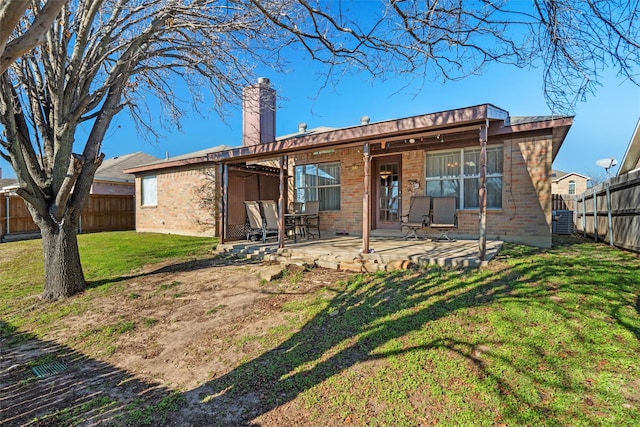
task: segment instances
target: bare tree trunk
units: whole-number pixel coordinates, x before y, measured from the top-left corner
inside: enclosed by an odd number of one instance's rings
[[[80,260],[77,238],[77,224],[73,221],[63,221],[60,226],[52,222],[41,226],[44,256],[45,282],[43,298],[48,299],[63,299],[82,291],[86,288],[86,284]]]

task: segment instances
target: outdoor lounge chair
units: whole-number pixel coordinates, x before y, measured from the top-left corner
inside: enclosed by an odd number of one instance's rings
[[[247,217],[249,222],[246,226],[246,232],[247,240],[249,240],[253,237],[259,236],[259,237],[264,243],[266,240],[266,230],[264,222],[260,211],[260,207],[257,201],[244,201]]]
[[[306,237],[312,237],[317,234],[317,237],[320,238],[320,228],[319,205],[319,201],[307,201],[304,205],[304,229]],[[310,231],[315,229],[315,232]]]
[[[278,211],[278,207],[276,201],[272,200],[261,200],[260,203],[265,222],[265,228],[267,234],[272,233],[277,235],[280,228],[280,224]],[[285,236],[288,231],[294,231],[295,229],[293,225],[288,223],[285,220]]]
[[[456,199],[455,197],[434,197],[432,200],[432,216],[430,226],[433,229],[439,229],[440,233],[438,237],[433,239],[435,241],[456,241],[449,237],[447,233],[451,230],[457,228]]]
[[[401,230],[405,241],[410,236],[416,239],[419,239],[418,232],[429,225],[430,219],[429,213],[430,209],[431,197],[427,196],[413,196],[410,200],[410,205],[409,212],[406,214],[401,216]]]

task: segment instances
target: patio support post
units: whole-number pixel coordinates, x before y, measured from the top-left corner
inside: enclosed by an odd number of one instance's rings
[[[285,171],[288,167],[288,156],[285,155],[280,157],[279,162],[280,169],[279,178],[279,189],[278,212],[278,229],[278,240],[279,248],[284,248],[285,228],[285,219],[284,215],[285,211],[284,205],[285,201],[285,184],[284,186],[285,178]]]
[[[486,124],[480,127],[479,137],[480,147],[480,166],[479,211],[479,259],[481,262],[486,260],[486,215],[487,201],[486,194],[487,190],[486,185],[486,176],[487,166],[486,164],[487,154],[486,150],[487,138],[488,120],[486,120]]]
[[[216,178],[217,176],[216,184],[219,193],[218,202],[218,234],[220,243],[225,243],[227,235],[227,226],[228,212],[227,208],[228,204],[228,165],[219,163],[216,166]]]
[[[369,253],[369,242],[370,226],[369,222],[370,218],[370,202],[369,198],[370,186],[370,163],[371,163],[369,143],[365,143],[363,147],[364,169],[363,213],[362,227],[363,227],[362,233],[363,237],[363,245],[362,249],[363,253]]]

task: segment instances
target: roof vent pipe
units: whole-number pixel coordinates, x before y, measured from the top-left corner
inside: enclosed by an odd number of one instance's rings
[[[370,117],[368,116],[362,116],[360,120],[360,124],[363,125],[368,125],[370,122]]]
[[[298,124],[298,132],[301,133],[305,133],[307,130],[307,124],[304,122],[302,122]]]

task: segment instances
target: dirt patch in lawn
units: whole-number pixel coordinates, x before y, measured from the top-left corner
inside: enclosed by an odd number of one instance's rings
[[[304,298],[315,292],[329,292],[335,283],[348,279],[353,273],[322,269],[292,270],[281,279],[268,281],[264,278],[274,273],[274,266],[218,257],[179,264],[154,265],[116,284],[117,292],[98,293],[99,286],[76,300],[83,301],[90,297],[89,308],[76,315],[67,315],[51,324],[50,332],[41,340],[20,332],[3,341],[0,365],[0,421],[4,425],[244,425],[259,417],[261,425],[279,425],[283,415],[272,402],[265,402],[265,390],[248,390],[236,401],[212,400],[206,388],[207,384],[266,352],[271,344],[260,340],[271,328],[295,325],[299,312],[282,310],[283,304]],[[31,368],[61,362],[63,371],[39,379]],[[287,420],[296,420],[295,414],[287,413]],[[210,404],[202,405],[209,398]]]

